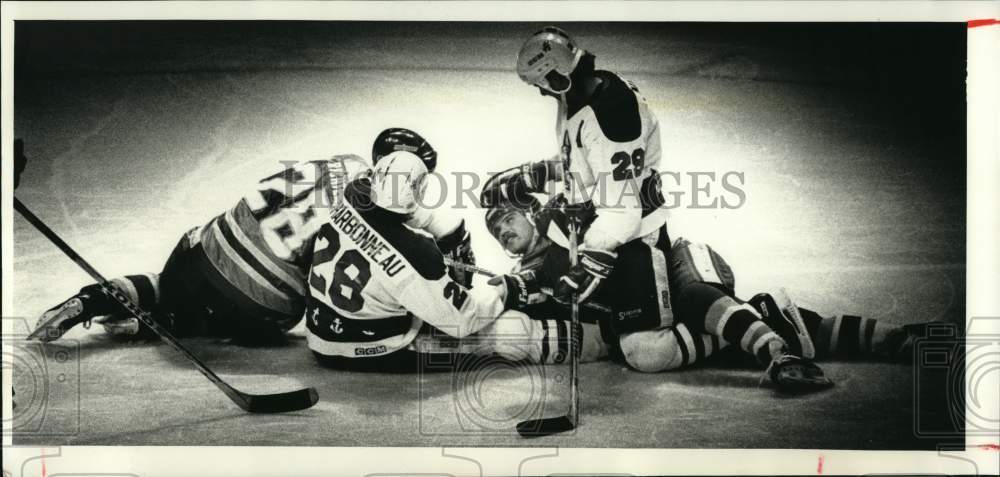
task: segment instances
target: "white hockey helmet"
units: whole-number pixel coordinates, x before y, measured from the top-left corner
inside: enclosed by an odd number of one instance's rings
[[[557,27],[549,26],[533,34],[522,46],[517,57],[517,72],[520,78],[527,83],[538,87],[555,94],[562,94],[569,90],[571,85],[570,75],[576,67],[584,53],[583,49],[577,47],[567,33]]]
[[[416,211],[426,189],[428,170],[423,160],[415,154],[405,151],[396,151],[382,158],[375,166],[371,174],[372,195],[371,199],[375,205],[383,209],[400,214],[409,215]]]

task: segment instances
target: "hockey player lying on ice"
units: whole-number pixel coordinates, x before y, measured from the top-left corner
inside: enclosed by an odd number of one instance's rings
[[[505,309],[518,305],[517,294],[506,294],[507,286],[467,289],[472,276],[446,272],[444,254],[457,261],[474,262],[463,221],[450,221],[417,206],[426,174],[436,166],[436,153],[426,141],[411,130],[388,129],[378,136],[373,147],[373,171],[359,156],[342,156],[299,164],[267,178],[233,208],[183,236],[160,273],[128,276],[111,281],[178,336],[229,336],[249,342],[274,341],[307,316],[308,345],[324,364],[382,369],[412,357],[411,346],[416,336],[436,328],[439,336],[463,337],[482,329],[489,331]],[[56,339],[75,325],[97,318],[111,334],[142,338],[154,336],[133,318],[129,318],[95,285],[88,285],[72,297],[44,313],[31,337],[47,341]]]
[[[557,297],[584,302],[603,288],[603,298],[617,314],[618,333],[623,335],[671,326],[674,320],[665,269],[670,246],[659,176],[661,149],[658,120],[637,87],[616,74],[595,68],[595,56],[582,48],[560,28],[547,27],[532,34],[521,46],[515,66],[521,80],[557,102],[556,139],[561,152],[551,160],[528,163],[491,179],[483,194],[484,205],[496,204],[498,200],[522,198],[528,193],[553,193],[552,184],[563,183],[562,200],[573,210],[590,210],[585,230],[580,235],[579,256],[574,267],[563,262],[543,270]],[[753,315],[751,307],[729,298],[724,282],[729,270],[706,247],[689,247],[692,254],[719,268],[707,270],[723,287],[700,282],[697,268],[680,268],[693,274],[690,287],[684,287],[689,301],[705,319],[693,326],[695,341],[711,352],[723,337],[757,358],[778,386],[823,388],[831,384],[808,356]],[[614,288],[601,283],[613,276],[617,277]],[[634,306],[647,296],[652,300],[638,308]],[[560,245],[567,246],[564,236]]]
[[[753,352],[753,343],[770,334],[787,344],[790,353],[808,358],[871,359],[912,363],[914,341],[925,334],[926,324],[901,326],[852,315],[824,316],[796,305],[786,296],[761,293],[745,302],[734,295],[734,274],[723,258],[706,245],[677,238],[668,249],[641,244],[618,248],[619,266],[590,297],[598,306],[581,306],[583,361],[611,358],[641,372],[662,372],[698,363],[731,343],[747,354]],[[515,202],[502,201],[486,212],[488,230],[506,252],[518,258],[512,273],[531,272],[539,288],[564,273],[568,266],[565,233],[565,212],[553,207],[542,207],[534,196],[526,196]],[[543,336],[566,333],[568,306],[550,298],[523,310],[536,322],[531,331]],[[799,375],[776,376],[772,369],[769,375],[781,389],[803,388]],[[669,300],[667,313],[663,313],[663,300]],[[661,239],[664,245],[670,241],[665,235]]]
[[[489,212],[487,224],[505,249],[522,257],[519,267],[535,271],[524,275],[554,289],[556,298],[565,301],[575,292],[579,301],[596,300],[611,309],[611,316],[599,318],[601,340],[596,340],[592,326],[585,334],[584,343],[607,342],[609,353],[641,371],[661,371],[691,364],[729,343],[756,359],[776,385],[783,388],[822,388],[831,384],[811,358],[834,355],[898,357],[907,353],[920,327],[897,327],[854,316],[824,318],[812,311],[797,308],[784,296],[779,303],[764,293],[745,302],[735,297],[733,275],[725,261],[708,246],[669,237],[658,171],[662,164],[658,120],[636,86],[612,72],[595,69],[596,56],[580,47],[564,30],[548,26],[528,37],[518,53],[516,67],[521,80],[557,102],[556,139],[561,152],[550,160],[527,163],[489,179],[480,198],[484,206],[498,206]],[[570,268],[567,255],[567,220],[562,205],[582,221],[578,264]],[[553,194],[561,182],[564,192],[552,202],[561,206],[542,210],[532,218],[538,229],[531,227],[525,212],[509,206],[538,204],[532,193]],[[529,310],[532,317],[567,317],[566,310]]]

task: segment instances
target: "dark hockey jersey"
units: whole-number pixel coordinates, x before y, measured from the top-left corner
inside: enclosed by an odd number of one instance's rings
[[[234,302],[248,304],[244,307],[297,321],[303,314],[307,292],[306,279],[313,241],[333,202],[329,189],[366,173],[369,165],[361,158],[351,154],[301,163],[259,181],[258,185],[232,208],[214,218],[192,234],[192,238],[200,242],[214,272],[210,274],[216,286]]]

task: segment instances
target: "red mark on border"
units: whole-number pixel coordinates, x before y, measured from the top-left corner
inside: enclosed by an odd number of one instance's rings
[[[818,457],[818,462],[817,473],[818,475],[822,475],[823,471],[824,458],[823,454]]]
[[[976,20],[971,20],[967,22],[967,27],[971,29],[972,28],[1000,24],[1000,20],[996,19],[978,19]]]
[[[979,445],[980,449],[985,450],[992,451],[996,451],[1000,452],[1000,444],[991,444],[993,443],[989,444]]]
[[[45,464],[44,453],[40,455],[41,463],[41,475],[42,477],[46,477],[47,473]]]

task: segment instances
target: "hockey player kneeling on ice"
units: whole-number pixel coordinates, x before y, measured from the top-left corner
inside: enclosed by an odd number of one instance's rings
[[[595,69],[595,55],[585,50],[562,29],[547,26],[531,35],[523,44],[517,56],[516,70],[522,80],[558,103],[556,130],[560,153],[552,160],[527,163],[501,175],[483,192],[490,196],[513,198],[522,193],[549,193],[546,183],[563,182],[565,191],[561,200],[580,215],[587,230],[581,230],[578,259],[571,268],[565,253],[542,270],[558,299],[584,301],[599,293],[613,301],[615,331],[621,335],[672,325],[670,288],[675,286],[666,282],[666,255],[671,251],[658,171],[661,165],[659,122],[636,85],[609,71]],[[736,343],[763,362],[778,385],[824,386],[830,384],[816,365],[794,354],[788,343],[754,317],[752,310],[733,300],[720,277],[719,283],[698,282],[682,285],[683,301],[706,320],[688,322],[695,343],[708,344],[699,336],[704,333]],[[567,247],[565,220],[554,220],[562,229],[556,244]],[[612,288],[605,281],[615,282]]]
[[[537,294],[525,288],[523,277],[509,276],[498,285],[468,288],[449,275],[442,253],[430,235],[446,221],[419,205],[426,185],[427,168],[416,155],[400,151],[385,157],[375,166],[371,175],[351,181],[343,189],[342,198],[325,218],[314,242],[308,281],[309,293],[306,304],[307,342],[321,364],[335,368],[359,370],[397,371],[415,370],[421,350],[416,343],[418,336],[443,335],[460,340],[479,333],[478,339],[489,340],[491,336],[502,336],[530,322],[525,315],[512,310],[524,308]],[[495,353],[513,359],[526,358],[518,349],[504,347],[502,340],[479,348],[480,352]]]
[[[178,336],[230,336],[247,341],[273,341],[302,320],[309,284],[307,280],[316,235],[345,186],[354,179],[370,172],[369,163],[357,155],[341,155],[327,159],[303,162],[264,179],[233,207],[201,226],[193,228],[182,237],[160,272],[114,278],[111,282]],[[153,339],[155,334],[126,313],[95,284],[83,287],[77,294],[44,313],[31,337],[47,341],[56,339],[75,325],[97,319],[111,335],[131,338]],[[376,137],[372,150],[373,164],[396,151],[407,151],[417,155],[429,170],[434,170],[438,155],[425,139],[413,131],[401,128],[388,128]],[[462,248],[463,223],[434,226],[449,253]]]
[[[708,246],[678,238],[664,255],[655,247],[619,250],[619,262],[626,265],[627,274],[612,274],[582,309],[584,361],[609,357],[641,372],[658,372],[679,369],[699,362],[731,343],[743,351],[752,352],[755,344],[772,333],[789,346],[789,355],[806,358],[879,359],[911,363],[914,341],[923,334],[926,324],[901,326],[850,315],[822,316],[811,310],[797,306],[786,296],[775,297],[761,292],[746,302],[735,297],[733,273],[724,260]],[[522,196],[519,200],[495,204],[486,214],[487,228],[504,250],[519,259],[512,273],[534,270],[538,280],[546,280],[546,275],[557,275],[568,267],[567,250],[560,247],[562,211],[542,207],[533,196]],[[557,329],[567,323],[568,307],[551,299],[524,309],[536,323],[531,329]],[[817,377],[798,370],[789,376],[776,376],[771,368],[769,374],[779,387],[791,390],[818,386]],[[765,356],[760,362],[764,367],[769,364]],[[538,231],[547,230],[554,239]]]

